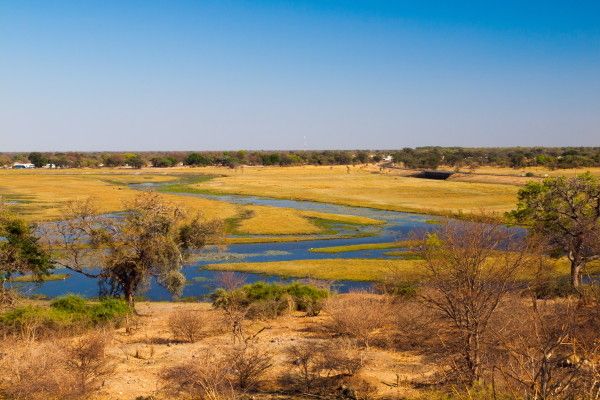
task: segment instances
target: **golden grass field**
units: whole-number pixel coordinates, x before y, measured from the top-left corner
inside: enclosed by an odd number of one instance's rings
[[[399,272],[408,279],[417,278],[421,272],[422,260],[410,260],[360,259],[350,259],[318,259],[266,262],[259,262],[212,264],[205,268],[212,270],[247,272],[298,278],[307,278],[331,280],[377,281],[393,272]]]
[[[122,210],[124,202],[129,201],[140,192],[125,186],[129,183],[176,181],[178,171],[173,171],[174,175],[166,175],[165,170],[72,170],[62,171],[40,170],[0,170],[0,195],[10,202],[17,201],[16,209],[21,216],[31,221],[42,221],[60,218],[64,206],[68,201],[92,198],[100,211],[104,213]],[[200,212],[208,219],[216,218],[221,219],[234,218],[241,215],[249,215],[248,219],[243,217],[237,229],[238,233],[279,235],[286,234],[313,234],[322,232],[323,228],[313,222],[312,218],[321,218],[335,221],[359,224],[375,224],[381,222],[369,218],[303,211],[265,206],[241,206],[225,202],[175,194],[166,193],[162,195],[165,199],[186,209],[191,212]]]
[[[199,172],[226,175],[193,185],[197,189],[207,190],[219,193],[254,195],[286,199],[306,200],[401,211],[447,215],[457,213],[476,214],[482,211],[499,214],[514,208],[518,186],[514,185],[430,180],[378,173],[371,167],[352,167],[349,174],[345,166],[329,167],[303,166],[301,167],[246,167],[236,170],[212,167],[194,169]]]
[[[122,169],[37,170],[0,170],[0,195],[10,201],[20,201],[17,208],[22,216],[31,220],[49,220],[59,218],[65,201],[89,198],[95,199],[101,213],[123,210],[123,202],[129,200],[138,193],[125,185],[130,183],[174,181],[181,177],[203,174],[215,175],[213,179],[190,185],[192,189],[218,193],[255,195],[285,199],[307,200],[373,208],[443,215],[491,213],[499,216],[514,207],[519,186],[532,178],[521,177],[522,171],[505,168],[482,168],[477,170],[484,174],[497,174],[505,176],[485,175],[466,175],[444,181],[430,180],[407,177],[401,170],[386,170],[383,174],[374,166],[355,166],[348,169],[344,166],[302,166],[298,167],[246,167],[235,169],[220,167],[155,169],[149,168],[140,170]],[[163,193],[166,199],[193,212],[200,212],[207,218],[223,219],[240,217],[236,230],[241,234],[303,235],[323,233],[323,228],[313,218],[360,224],[373,224],[381,222],[354,216],[346,216],[263,206],[240,206],[225,202],[169,193]],[[565,173],[570,176],[587,170],[568,170],[546,171],[550,175]],[[600,174],[600,169],[592,169],[593,173]],[[543,170],[536,170],[536,174],[543,174]]]
[[[206,268],[212,270],[245,272],[279,276],[289,278],[306,278],[330,280],[379,281],[393,273],[395,277],[400,277],[407,280],[413,280],[421,278],[425,273],[423,260],[417,259],[371,259],[349,258],[337,258],[333,259],[318,259],[264,262],[249,262],[210,264]],[[557,277],[567,277],[570,271],[568,261],[565,257],[557,260],[549,259],[547,261],[550,273]],[[587,266],[585,273],[596,274],[600,271],[600,262],[594,261]],[[534,270],[524,269],[518,275],[518,279],[529,280],[534,276]]]

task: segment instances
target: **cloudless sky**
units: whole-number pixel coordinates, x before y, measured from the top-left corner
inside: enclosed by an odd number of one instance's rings
[[[0,0],[0,151],[63,150],[159,150],[396,148],[427,145],[462,146],[600,145],[600,1],[416,1],[340,0],[305,1],[227,0],[167,1],[89,0],[57,1]]]

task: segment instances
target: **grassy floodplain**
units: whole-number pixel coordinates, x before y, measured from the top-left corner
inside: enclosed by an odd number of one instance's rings
[[[404,241],[393,242],[379,243],[369,243],[352,245],[336,246],[314,248],[310,249],[311,252],[318,253],[338,253],[356,251],[366,250],[389,249],[394,249],[398,248],[411,247],[418,243],[415,241],[411,241],[408,240]]]
[[[126,185],[133,183],[153,183],[176,182],[181,178],[190,177],[193,171],[197,176],[197,171],[183,170],[146,169],[142,170],[121,169],[37,170],[0,170],[0,196],[10,201],[20,216],[32,221],[43,221],[59,219],[63,208],[68,201],[92,198],[101,213],[122,211],[124,202],[132,199],[138,192]],[[245,234],[286,235],[302,235],[326,233],[326,229],[314,220],[318,218],[329,221],[356,224],[378,224],[382,221],[362,217],[332,214],[264,206],[242,206],[226,202],[189,196],[183,196],[169,192],[161,194],[166,199],[192,212],[200,212],[207,218],[227,219],[234,221],[236,233]]]
[[[418,277],[421,271],[422,261],[418,260],[394,260],[372,259],[357,259],[348,258],[344,259],[328,259],[281,261],[271,262],[210,264],[206,268],[211,270],[248,272],[297,278],[309,278],[327,280],[377,281],[394,271],[399,271],[409,279]]]
[[[238,206],[230,203],[175,194],[181,192],[213,193],[253,195],[285,199],[305,200],[390,210],[433,214],[437,215],[492,213],[500,214],[513,208],[520,185],[544,175],[572,175],[584,172],[590,169],[558,170],[554,171],[530,168],[525,171],[535,173],[536,177],[524,177],[525,170],[486,167],[473,171],[480,175],[458,176],[445,181],[410,178],[404,170],[381,170],[371,165],[350,167],[340,166],[244,167],[233,169],[222,167],[188,168],[100,169],[37,170],[0,170],[0,195],[9,201],[14,199],[21,215],[34,221],[59,218],[62,205],[69,200],[88,197],[96,199],[102,212],[119,211],[122,207],[122,201],[131,199],[136,193],[126,184],[150,182],[157,183],[173,182],[164,189],[163,195],[172,201],[193,210],[200,210],[209,218],[238,218],[243,212],[247,216],[237,227],[242,233],[281,234],[308,234],[320,232],[319,228],[310,218],[324,218],[344,223],[370,224],[378,222],[366,218],[328,214],[262,206]],[[212,177],[205,179],[196,179],[201,175]],[[600,174],[600,169],[596,168],[591,173]]]
[[[318,166],[302,166],[298,167],[246,167],[235,170],[211,167],[196,169],[203,172],[222,175],[212,180],[191,185],[197,189],[216,193],[254,195],[284,199],[304,200],[399,211],[445,215],[462,213],[469,214],[477,214],[483,211],[499,214],[514,208],[518,186],[502,184],[469,182],[429,180],[382,173],[372,167],[351,167],[349,171],[345,166],[322,167]]]
[[[422,277],[424,272],[423,267],[424,261],[416,257],[414,253],[409,253],[409,259],[361,259],[357,258],[317,259],[265,262],[250,262],[211,264],[207,265],[206,269],[224,271],[234,271],[274,275],[289,278],[308,278],[328,280],[375,281],[379,281],[392,273],[396,276],[408,280],[413,280]],[[548,259],[549,273],[556,278],[567,277],[570,271],[568,261],[565,257],[557,260]],[[589,264],[585,272],[591,274],[596,274],[600,272],[600,262],[594,262]],[[524,270],[519,273],[519,280],[531,280],[536,272],[529,270]]]

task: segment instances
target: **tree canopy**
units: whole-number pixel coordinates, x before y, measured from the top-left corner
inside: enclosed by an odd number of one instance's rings
[[[103,294],[123,295],[132,306],[136,295],[147,287],[152,279],[175,295],[180,295],[185,284],[185,277],[181,272],[181,268],[193,249],[203,248],[207,243],[221,243],[222,225],[220,221],[205,221],[198,215],[189,218],[182,209],[165,202],[157,193],[147,192],[141,194],[126,206],[126,210],[122,217],[114,217],[98,216],[91,201],[71,203],[62,224],[57,224],[57,239],[61,249],[61,258],[58,262],[66,267],[89,276],[101,278]],[[98,270],[90,269],[92,263],[98,264]]]
[[[50,255],[48,250],[43,247],[35,233],[36,227],[12,215],[4,210],[0,210],[0,302],[4,302],[7,293],[5,290],[5,284],[12,276],[16,275],[31,274],[41,279],[42,276],[46,275],[53,266]]]
[[[571,264],[571,282],[574,288],[581,284],[581,269],[590,261],[600,256],[600,180],[588,173],[571,178],[559,177],[546,179],[542,183],[532,182],[519,191],[517,209],[509,213],[516,221],[530,225],[532,233],[542,238],[550,245],[554,255],[567,257]]]

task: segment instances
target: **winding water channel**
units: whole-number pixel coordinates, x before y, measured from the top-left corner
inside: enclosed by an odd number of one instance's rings
[[[183,293],[183,297],[199,297],[211,293],[215,288],[217,272],[203,268],[208,264],[239,262],[262,262],[310,259],[355,258],[386,259],[392,257],[385,254],[391,249],[380,249],[333,253],[310,252],[311,249],[322,247],[388,242],[408,238],[411,232],[433,229],[432,216],[306,201],[285,200],[251,196],[177,193],[181,195],[203,197],[243,205],[261,205],[367,217],[384,221],[385,225],[363,226],[344,224],[335,224],[331,226],[338,234],[310,235],[311,240],[287,242],[265,243],[231,244],[224,250],[210,247],[199,254],[199,260],[184,266],[183,271],[188,281]],[[57,273],[71,273],[70,278],[60,281],[49,281],[39,284],[28,283],[22,285],[28,294],[37,294],[53,297],[69,293],[75,293],[94,298],[98,295],[98,281],[66,270],[56,270]],[[166,290],[153,282],[143,296],[150,300],[170,300],[171,296]],[[344,281],[331,282],[335,289],[341,292],[357,289],[365,289],[372,285],[368,282]],[[295,280],[269,275],[243,273],[247,283],[259,280],[271,281],[290,281]],[[148,185],[132,185],[139,189],[148,187]]]

